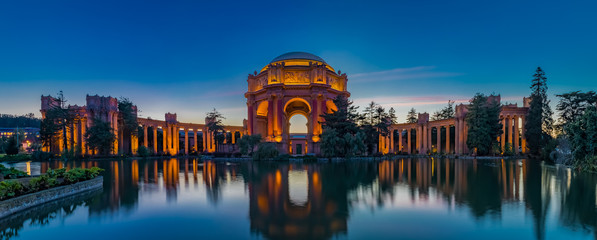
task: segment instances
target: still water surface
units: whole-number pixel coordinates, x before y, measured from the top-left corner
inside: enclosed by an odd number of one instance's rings
[[[508,239],[596,239],[597,213],[597,175],[576,173],[566,168],[549,166],[527,160],[461,160],[407,159],[369,162],[309,163],[235,162],[167,159],[163,160],[133,160],[24,163],[6,164],[34,174],[44,173],[48,168],[97,166],[105,169],[103,190],[40,207],[9,220],[0,221],[2,237],[14,239],[53,239],[58,236],[62,239],[173,239],[191,238],[200,239]]]

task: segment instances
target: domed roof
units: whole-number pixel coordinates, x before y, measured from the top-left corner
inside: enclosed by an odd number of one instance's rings
[[[289,52],[284,54],[283,54],[273,59],[270,63],[287,60],[293,60],[295,59],[308,60],[318,61],[324,63],[326,62],[320,57],[310,53],[304,52]]]

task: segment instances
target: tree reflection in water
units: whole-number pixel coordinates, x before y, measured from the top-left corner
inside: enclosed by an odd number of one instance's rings
[[[124,160],[107,161],[49,162],[40,163],[40,172],[46,172],[48,168],[97,166],[105,169],[103,193],[88,198],[82,202],[71,203],[49,210],[29,211],[27,217],[4,220],[2,236],[6,238],[16,235],[27,220],[40,226],[55,221],[55,215],[66,216],[83,204],[91,217],[135,213],[141,193],[164,191],[167,202],[176,203],[181,191],[200,191],[187,189],[189,185],[202,185],[206,200],[214,206],[224,201],[223,189],[232,184],[242,184],[248,197],[250,232],[271,239],[325,239],[348,234],[350,216],[356,205],[367,206],[373,211],[384,211],[387,204],[394,204],[395,199],[407,197],[412,204],[429,203],[432,198],[446,208],[456,208],[468,211],[474,220],[488,219],[497,225],[501,224],[504,206],[509,206],[528,212],[532,218],[534,235],[538,239],[545,239],[548,210],[555,208],[560,225],[576,231],[584,231],[595,234],[597,222],[597,198],[596,194],[597,178],[594,174],[575,173],[566,168],[547,166],[528,160],[455,160],[430,158],[426,159],[406,159],[364,162],[314,163],[242,162],[204,161],[196,159]]]

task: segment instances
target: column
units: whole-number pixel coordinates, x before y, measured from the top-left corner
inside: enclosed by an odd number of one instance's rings
[[[512,122],[512,117],[510,116],[508,116],[507,124],[508,134],[508,142],[511,148],[512,150],[513,148],[513,133]]]
[[[503,133],[502,132],[500,142],[501,146],[502,152],[505,151],[506,129],[506,119],[504,115],[502,118],[502,125],[503,125],[502,129]]]
[[[525,152],[526,154],[526,146],[525,125],[525,115],[522,115],[521,118],[521,133],[522,131],[521,140],[521,147],[523,155]]]
[[[175,139],[175,152],[177,155],[180,151],[180,131],[179,126],[175,126],[175,135],[174,133]]]
[[[194,129],[193,132],[194,130],[194,146],[195,150],[198,154],[199,151],[198,146],[198,129]]]
[[[518,116],[514,116],[514,152],[515,154],[519,154],[519,123]]]
[[[466,141],[468,138],[468,126],[465,119],[462,119],[462,152],[466,154],[467,153],[469,153],[468,146],[466,145]]]
[[[164,151],[169,153],[169,154],[171,153],[172,145],[172,136],[171,138],[172,126],[169,124],[167,124],[165,137],[167,141],[167,147]]]
[[[152,126],[153,130],[153,144],[154,154],[157,154],[158,149],[157,148],[158,141],[157,140],[157,128],[156,126]]]
[[[459,119],[456,118],[455,121],[455,137],[454,146],[455,144],[454,153],[456,154],[460,154],[460,132],[459,134],[460,128]]]
[[[390,129],[390,151],[391,153],[395,153],[394,149],[395,144],[394,139],[394,129]]]
[[[277,115],[276,114],[274,108],[274,101],[272,96],[270,96],[268,102],[267,122],[267,137],[269,138],[273,136],[274,136],[275,132],[274,131],[274,123],[276,119],[273,117]]]
[[[407,142],[408,150],[408,154],[411,154],[412,152],[411,138],[412,138],[411,134],[412,128],[409,128],[407,131]]]
[[[428,149],[428,132],[427,125],[423,125],[423,129],[422,134],[423,135],[422,140],[422,152],[419,152],[425,155]]]
[[[146,148],[148,148],[148,127],[145,125],[143,125],[144,137],[144,145],[142,145]]]
[[[400,152],[404,151],[403,150],[403,146],[402,143],[403,145],[402,133],[402,129],[400,129],[398,133],[399,133],[398,139],[399,143],[399,147],[398,147]]]
[[[185,141],[184,145],[185,149],[185,155],[188,155],[189,151],[188,133],[188,129],[186,127],[184,130],[185,137]]]
[[[446,153],[450,154],[451,152],[450,134],[451,126],[448,124],[446,127]]]
[[[167,136],[167,126],[162,126],[162,137],[163,147],[162,152],[163,154],[168,152],[167,141],[168,143]]]
[[[236,134],[235,135],[236,131],[232,131],[231,134],[231,139],[233,146],[235,144],[236,140],[235,138]]]
[[[86,140],[85,136],[87,127],[87,119],[84,119],[81,125],[81,144],[82,154],[84,155],[88,153],[87,148]]]
[[[437,131],[437,144],[436,149],[437,147],[437,152],[440,153],[442,152],[441,141],[441,126],[437,126],[439,127],[436,127]]]
[[[248,123],[247,130],[248,134],[250,135],[254,134],[253,129],[253,122],[254,124],[253,115],[254,115],[253,110],[253,103],[248,101],[247,103],[248,107],[248,114],[247,125]],[[202,145],[205,146],[205,142],[204,140]],[[202,134],[203,137],[205,137],[205,134]],[[205,133],[205,131],[201,132],[204,133]],[[202,148],[205,149],[205,147]]]
[[[206,150],[207,152],[207,144],[206,140],[207,138],[206,133],[207,135],[207,129],[205,126],[202,131],[202,138],[203,140],[202,145],[204,153]]]
[[[416,133],[415,132],[416,140],[416,145],[415,147],[416,149],[420,154],[421,150],[421,138],[422,126],[418,125],[420,126],[417,126]]]

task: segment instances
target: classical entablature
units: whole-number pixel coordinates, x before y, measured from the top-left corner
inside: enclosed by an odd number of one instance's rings
[[[318,153],[318,142],[322,132],[321,123],[323,119],[319,116],[335,108],[332,100],[338,95],[351,96],[347,89],[347,75],[337,72],[322,59],[312,54],[301,52],[291,52],[279,56],[274,59],[260,71],[249,75],[247,80],[248,88],[246,94],[248,110],[247,130],[249,134],[261,134],[267,141],[279,143],[278,147],[283,153],[291,152],[291,149],[304,148],[298,153]],[[290,146],[289,123],[290,118],[296,114],[300,114],[306,117],[308,131],[305,142],[295,146]]]
[[[466,104],[460,104],[455,107],[455,114],[454,118],[431,121],[429,119],[429,114],[425,113],[419,114],[417,123],[403,123],[391,125],[390,130],[391,134],[387,136],[380,136],[379,150],[384,153],[404,152],[407,153],[425,153],[434,151],[447,153],[464,154],[472,152],[466,146],[468,128],[465,120],[468,109]],[[528,112],[530,103],[528,98],[523,98],[523,106],[520,107],[516,104],[507,104],[503,105],[500,113],[500,120],[503,126],[503,132],[499,139],[500,145],[503,152],[507,143],[515,153],[526,152],[526,140],[524,136],[524,129],[525,117]],[[501,102],[501,97],[499,96],[490,96],[489,101]]]

